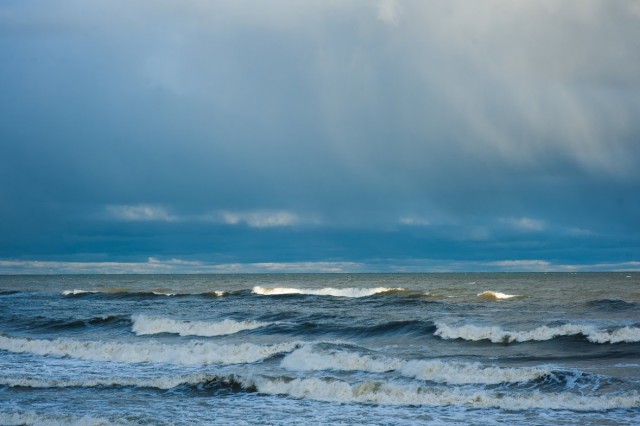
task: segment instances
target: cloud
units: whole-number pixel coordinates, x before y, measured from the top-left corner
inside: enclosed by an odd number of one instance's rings
[[[528,232],[537,232],[545,230],[545,224],[543,221],[525,217],[520,218],[504,218],[500,220],[502,222],[518,230]]]
[[[379,20],[387,24],[397,24],[400,18],[402,12],[401,7],[397,0],[380,0],[377,5],[377,16]]]
[[[0,170],[0,256],[77,256],[84,259],[128,259],[132,256],[156,256],[158,247],[179,248],[178,254],[197,257],[206,253],[235,251],[229,262],[269,261],[276,246],[283,250],[277,260],[360,260],[373,251],[382,256],[424,257],[441,252],[463,259],[539,258],[543,245],[549,258],[575,261],[576,251],[566,247],[579,236],[590,261],[612,262],[638,258],[640,163],[640,61],[636,40],[640,39],[640,8],[637,1],[587,0],[516,2],[507,0],[353,1],[315,1],[275,0],[271,2],[170,0],[128,2],[61,0],[49,3],[27,0],[0,4],[0,81],[0,141]],[[260,233],[264,240],[257,250],[244,256],[241,250]],[[271,230],[284,237],[268,243]],[[407,212],[429,212],[427,218]]]
[[[148,222],[152,221],[169,222],[178,220],[178,218],[170,214],[167,209],[161,206],[140,204],[138,205],[111,205],[106,207],[107,215],[113,219],[130,222]]]
[[[417,216],[404,216],[399,219],[399,223],[403,225],[410,226],[426,226],[430,225],[430,221],[427,219],[423,217]]]
[[[243,225],[253,228],[266,228],[291,227],[303,224],[317,223],[319,221],[301,217],[297,214],[289,211],[265,211],[261,210],[249,211],[220,211],[203,214],[173,214],[165,207],[157,205],[110,205],[105,208],[107,217],[112,220],[130,222],[167,222],[218,223],[228,225]]]
[[[0,260],[0,274],[161,274],[184,273],[207,273],[216,274],[239,273],[350,273],[362,271],[365,265],[357,262],[296,262],[238,263],[227,263],[217,264],[172,258],[165,260],[151,257],[145,262],[78,262],[23,260]]]
[[[522,270],[526,271],[530,270],[541,271],[545,271],[552,267],[551,263],[549,261],[541,260],[504,260],[502,261],[488,262],[487,265],[495,266],[509,270]]]
[[[300,217],[292,212],[284,211],[280,211],[268,212],[264,211],[242,212],[230,212],[228,211],[219,213],[219,216],[224,224],[234,225],[243,224],[253,228],[291,227],[300,224],[302,221]]]
[[[143,262],[79,262],[24,260],[0,260],[0,274],[170,274],[191,273],[214,274],[253,273],[357,273],[380,272],[421,273],[456,272],[547,272],[640,271],[640,262],[636,261],[609,263],[566,264],[540,260],[507,260],[486,262],[425,259],[397,259],[373,260],[366,262],[267,262],[245,263],[211,263],[173,258],[164,260],[152,257]]]

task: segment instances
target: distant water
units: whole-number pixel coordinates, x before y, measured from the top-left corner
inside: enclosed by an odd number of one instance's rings
[[[414,424],[625,425],[640,424],[640,273],[600,273],[596,274],[393,274],[327,275],[60,276],[0,277],[0,424],[140,424],[144,425],[205,424]]]

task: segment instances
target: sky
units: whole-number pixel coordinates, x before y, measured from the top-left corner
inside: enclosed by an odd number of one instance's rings
[[[640,0],[541,0],[536,2],[435,0],[272,0],[261,2],[242,0],[5,0],[0,3],[0,274],[26,273],[335,272],[545,271],[640,270]]]

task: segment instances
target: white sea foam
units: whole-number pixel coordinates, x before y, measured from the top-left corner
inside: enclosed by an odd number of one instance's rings
[[[73,296],[83,294],[93,294],[98,293],[97,291],[93,291],[77,289],[72,289],[74,290],[66,290],[61,293],[65,296]]]
[[[261,295],[276,295],[299,294],[324,296],[347,297],[357,298],[370,296],[381,293],[392,291],[402,291],[402,288],[389,288],[385,287],[367,288],[333,288],[329,287],[316,289],[314,288],[289,288],[283,287],[267,288],[259,286],[255,286],[252,290],[253,293]]]
[[[545,376],[551,373],[553,369],[540,367],[535,368],[504,368],[469,362],[446,362],[438,360],[404,360],[396,358],[378,357],[367,355],[361,355],[354,352],[340,351],[323,352],[315,350],[313,345],[306,345],[288,354],[281,362],[281,367],[295,371],[326,370],[355,371],[362,371],[379,373],[394,370],[398,371],[402,376],[414,378],[421,380],[452,384],[484,384],[517,383],[531,381]]]
[[[219,377],[201,374],[187,376],[148,378],[128,378],[92,379],[81,381],[25,378],[12,380],[0,379],[5,386],[60,387],[129,386],[169,389],[184,384],[198,385],[213,380],[225,380],[242,385],[246,389],[253,389],[262,394],[279,395],[330,402],[393,405],[458,406],[477,408],[499,408],[509,410],[543,409],[583,411],[597,411],[634,408],[640,406],[640,395],[636,392],[612,395],[583,395],[568,393],[546,393],[533,391],[525,393],[511,394],[482,389],[478,389],[408,385],[379,381],[367,381],[356,383],[350,383],[332,378],[300,378],[268,377],[259,375]],[[15,422],[3,421],[2,424],[32,424],[29,422]]]
[[[587,396],[568,393],[552,393],[532,392],[512,395],[488,390],[472,390],[465,388],[447,388],[428,386],[402,385],[388,382],[369,381],[352,384],[336,379],[307,378],[301,379],[255,377],[244,381],[245,386],[253,386],[261,393],[276,395],[287,395],[291,397],[345,403],[355,403],[393,405],[464,406],[476,408],[497,408],[509,410],[543,409],[585,411],[598,411],[614,409],[634,408],[640,405],[640,395],[635,392],[613,395]]]
[[[111,361],[127,363],[138,363],[145,362],[184,365],[229,364],[252,363],[276,354],[289,352],[295,349],[299,344],[294,342],[269,345],[259,345],[248,343],[233,345],[223,345],[210,342],[193,341],[178,345],[164,344],[153,341],[141,343],[123,343],[103,341],[83,341],[59,338],[54,340],[30,339],[4,336],[0,336],[0,350],[18,353],[27,353],[44,356],[58,356],[97,361]]]
[[[488,340],[495,343],[504,343],[549,340],[560,336],[583,335],[592,343],[603,343],[640,342],[640,328],[627,326],[610,331],[599,329],[593,326],[577,324],[567,324],[556,326],[541,326],[531,330],[519,331],[508,331],[496,326],[481,326],[469,324],[458,326],[452,326],[442,323],[436,323],[436,330],[434,334],[444,339],[461,339],[474,341],[483,340]]]
[[[160,296],[176,296],[177,294],[177,293],[166,291],[152,291],[152,294]]]
[[[514,295],[491,291],[485,291],[478,294],[477,295],[478,298],[486,300],[507,300],[509,299],[523,297],[520,295]]]
[[[132,331],[138,335],[150,335],[162,333],[169,333],[178,334],[181,336],[197,336],[208,337],[232,334],[245,330],[254,329],[270,325],[268,323],[253,321],[236,321],[228,319],[218,322],[188,321],[182,321],[165,318],[150,317],[145,315],[134,315],[132,318],[133,324]]]
[[[66,426],[105,426],[125,423],[114,423],[106,419],[89,416],[75,416],[71,414],[42,414],[34,412],[13,412],[6,413],[0,412],[0,424],[10,426],[27,425]]]

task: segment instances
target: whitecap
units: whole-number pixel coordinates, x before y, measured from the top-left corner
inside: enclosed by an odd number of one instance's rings
[[[459,406],[478,408],[498,408],[508,410],[549,409],[553,410],[598,411],[635,408],[640,404],[640,394],[633,392],[624,394],[591,396],[568,393],[547,393],[535,392],[515,394],[512,395],[488,390],[474,390],[466,388],[448,388],[414,385],[402,385],[390,382],[368,381],[353,384],[331,378],[276,378],[254,377],[244,381],[244,385],[255,387],[259,393],[275,395],[286,395],[291,397],[343,403],[354,403],[394,405]]]
[[[16,353],[28,353],[43,356],[54,356],[75,358],[84,360],[101,361],[110,361],[126,363],[163,363],[181,365],[203,365],[214,364],[225,365],[257,362],[276,354],[289,352],[298,347],[300,343],[292,342],[268,345],[260,345],[249,343],[235,344],[216,344],[212,342],[192,341],[178,345],[165,344],[154,341],[139,343],[124,343],[104,341],[85,341],[60,338],[52,340],[11,337],[0,335],[0,349]]]
[[[319,351],[312,345],[306,345],[286,355],[281,362],[281,367],[294,371],[315,371],[319,370],[360,371],[379,373],[394,370],[398,372],[403,376],[420,380],[452,384],[484,384],[519,383],[531,381],[547,376],[553,372],[552,368],[538,367],[506,368],[494,366],[489,366],[474,362],[459,362],[435,360],[405,360],[380,356],[361,355],[354,352],[342,351]]]
[[[208,337],[226,335],[237,333],[241,331],[254,329],[271,325],[268,323],[253,321],[236,321],[231,319],[227,319],[217,322],[191,321],[183,321],[157,317],[150,317],[142,314],[132,316],[133,325],[131,330],[138,335],[150,335],[164,333],[178,334],[181,336],[197,336]]]
[[[168,297],[177,295],[177,293],[170,292],[166,291],[152,291],[151,293],[155,295],[162,296],[168,296]]]
[[[385,287],[367,288],[333,288],[329,287],[316,289],[312,288],[291,288],[281,287],[267,288],[259,286],[255,286],[252,290],[253,293],[261,295],[286,295],[293,294],[310,295],[323,296],[346,297],[357,298],[371,296],[376,294],[394,291],[402,291],[402,288],[389,288]]]
[[[495,300],[493,301],[502,300],[507,300],[509,299],[523,297],[520,295],[514,295],[491,291],[485,291],[478,294],[477,295],[478,298],[486,300]]]
[[[515,331],[509,331],[496,326],[482,326],[470,324],[458,326],[452,326],[442,323],[436,323],[436,330],[434,334],[444,339],[460,339],[473,341],[488,340],[494,343],[503,343],[550,340],[559,336],[583,335],[592,343],[622,343],[640,342],[640,328],[627,326],[610,331],[598,329],[591,325],[567,324],[556,326],[541,326],[531,330]]]
[[[72,290],[66,290],[61,293],[65,296],[74,296],[84,294],[94,294],[99,292],[97,291],[93,291],[78,289],[74,289]]]

